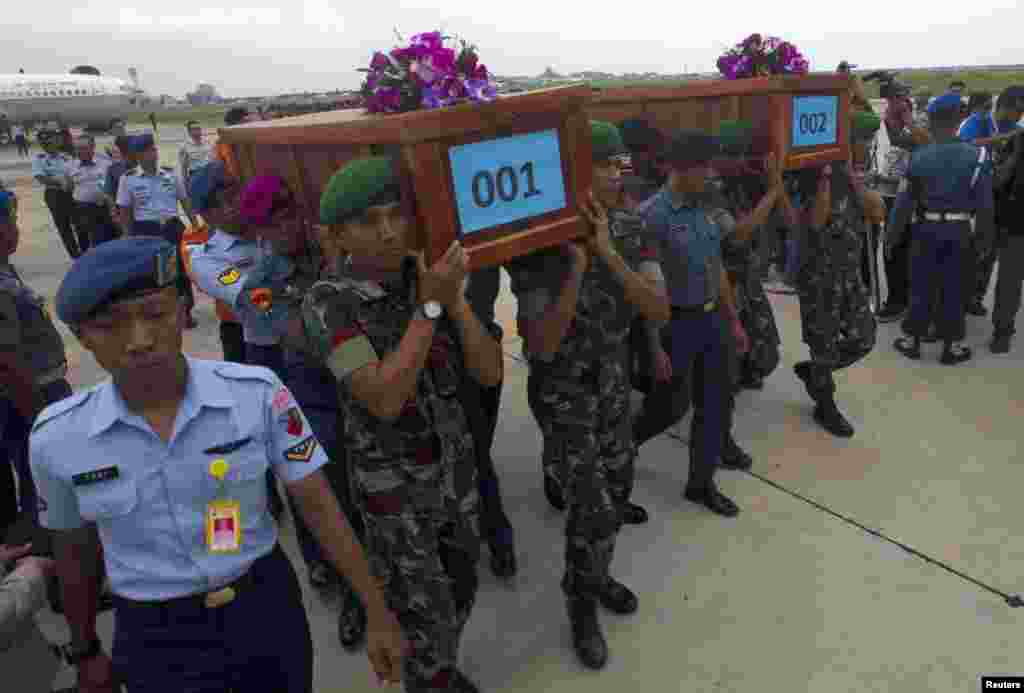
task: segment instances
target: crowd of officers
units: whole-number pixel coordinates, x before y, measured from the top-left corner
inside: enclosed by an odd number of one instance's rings
[[[390,156],[362,158],[345,163],[324,188],[318,225],[309,225],[286,181],[271,175],[241,181],[229,149],[207,147],[197,128],[175,171],[159,167],[152,136],[131,136],[117,144],[125,163],[114,186],[99,187],[91,142],[82,139],[76,166],[40,158],[37,173],[53,212],[69,194],[86,235],[60,232],[75,262],[56,295],[56,312],[112,379],[71,395],[62,344],[42,303],[8,263],[17,245],[16,199],[4,194],[0,281],[7,444],[23,489],[39,492],[20,505],[54,533],[54,551],[81,692],[111,691],[115,677],[134,691],[312,690],[312,644],[295,574],[278,546],[277,479],[286,491],[311,584],[343,590],[338,636],[349,650],[365,641],[376,675],[411,692],[479,690],[458,667],[458,645],[476,599],[478,557],[487,543],[492,571],[502,578],[517,574],[515,543],[491,453],[503,379],[502,330],[494,314],[502,267],[467,273],[466,253],[457,242],[430,264],[416,249],[416,208]],[[638,449],[693,408],[686,498],[728,518],[740,510],[714,483],[718,466],[748,469],[754,462],[731,435],[736,392],[759,387],[780,362],[780,336],[761,282],[759,243],[783,226],[799,239],[798,295],[808,359],[795,365],[822,427],[838,437],[855,433],[836,403],[833,373],[864,358],[874,347],[877,325],[861,270],[865,228],[886,222],[885,204],[848,162],[784,174],[779,161],[724,154],[721,139],[698,132],[677,132],[669,141],[644,122],[591,123],[593,192],[580,209],[593,230],[587,237],[507,262],[528,373],[528,403],[543,436],[542,487],[552,507],[565,512],[565,567],[561,578],[574,650],[584,666],[601,669],[609,657],[597,609],[635,613],[639,598],[609,571],[622,526],[648,522],[647,510],[631,501]],[[911,232],[913,293],[901,349],[911,357],[931,328],[945,341],[944,362],[960,362],[964,306],[950,250],[969,248],[973,217],[979,246],[989,244],[994,171],[976,146],[955,141],[961,102],[941,96],[928,108],[933,141],[914,150],[890,215],[887,254]],[[191,283],[223,304],[224,363],[184,356],[181,333],[191,322]],[[117,629],[110,658],[95,633],[96,596],[105,577],[114,596]],[[184,244],[179,204],[195,227],[200,215],[210,231],[201,245]],[[645,404],[634,417],[629,393],[642,389]],[[632,173],[624,179],[618,157],[631,154]]]

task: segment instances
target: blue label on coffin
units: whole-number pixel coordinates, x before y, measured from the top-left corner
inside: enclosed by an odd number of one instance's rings
[[[838,139],[837,122],[839,96],[806,96],[793,98],[792,147],[797,148],[836,144]]]
[[[459,220],[463,235],[527,219],[565,208],[567,204],[558,132],[553,129],[544,131],[456,146],[448,150]]]

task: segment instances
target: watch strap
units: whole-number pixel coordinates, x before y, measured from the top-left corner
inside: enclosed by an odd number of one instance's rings
[[[72,647],[68,647],[68,659],[70,664],[75,665],[99,655],[102,651],[102,643],[98,638],[94,638],[84,649],[78,650]]]

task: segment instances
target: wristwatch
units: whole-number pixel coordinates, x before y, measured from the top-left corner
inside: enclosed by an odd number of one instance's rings
[[[428,301],[418,307],[412,318],[415,319],[435,321],[443,315],[443,308],[438,301]]]
[[[82,649],[77,649],[72,645],[67,646],[67,654],[69,663],[73,666],[77,666],[82,662],[97,656],[102,653],[102,642],[97,638],[95,638]]]

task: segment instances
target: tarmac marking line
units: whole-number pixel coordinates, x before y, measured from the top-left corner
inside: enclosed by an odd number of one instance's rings
[[[888,536],[805,496],[755,472],[748,470],[740,470],[748,475],[843,522],[859,529],[864,532],[889,543],[925,561],[1002,598],[1010,608],[1024,607],[1024,599],[1019,595],[1010,595],[954,568],[946,563],[930,556],[910,546]],[[687,442],[684,437],[669,430],[666,435],[680,442]]]

